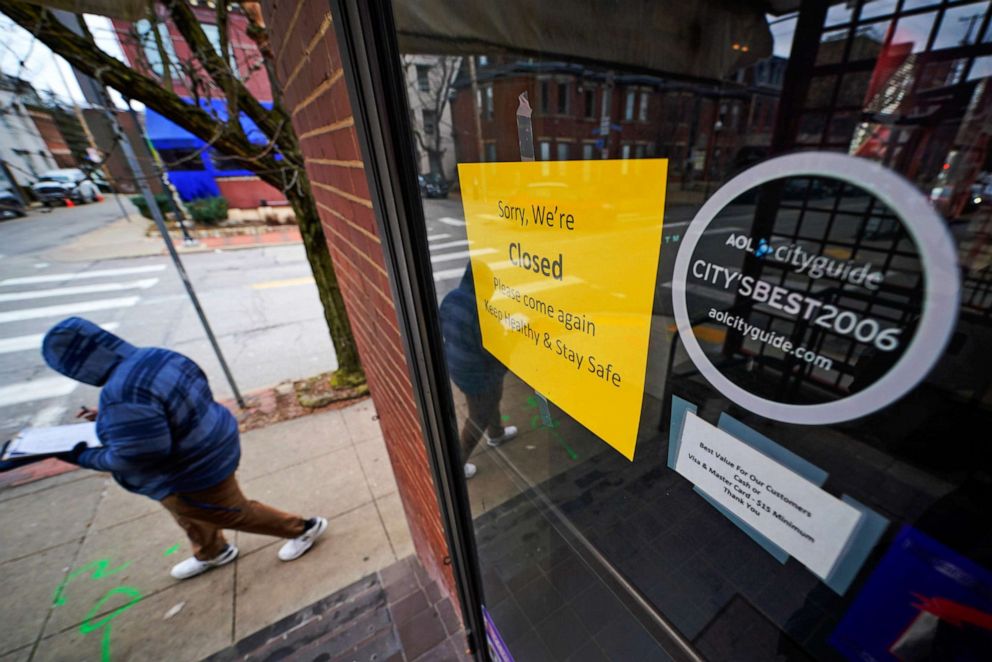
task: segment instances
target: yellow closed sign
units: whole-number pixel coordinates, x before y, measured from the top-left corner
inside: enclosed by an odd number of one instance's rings
[[[667,167],[666,159],[458,164],[483,345],[515,374],[627,458],[633,460],[643,394],[655,286],[661,243]]]

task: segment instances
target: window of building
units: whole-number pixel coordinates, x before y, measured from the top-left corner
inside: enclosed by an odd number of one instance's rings
[[[484,144],[484,153],[483,160],[487,162],[496,162],[496,144],[493,142],[488,142]]]
[[[563,115],[568,115],[570,110],[570,83],[558,83],[557,88],[557,113]]]
[[[479,55],[481,56],[477,56],[477,66],[482,67],[487,66],[488,64],[488,57],[483,55]]]
[[[431,65],[422,65],[418,64],[416,67],[417,82],[418,90],[425,92],[430,92],[430,87],[429,74],[431,69]]]
[[[584,95],[584,117],[589,118],[595,118],[595,90],[591,89],[589,90],[585,90]]]
[[[206,169],[202,158],[202,154],[199,149],[160,149],[157,150],[160,157],[168,170],[185,171],[201,171]]]
[[[424,133],[427,135],[433,135],[437,129],[436,115],[434,110],[427,109],[422,109],[422,120]]]
[[[636,89],[631,88],[626,91],[624,110],[624,120],[633,120],[636,95]]]
[[[212,149],[209,152],[209,157],[215,170],[222,171],[241,171],[248,170],[246,163],[238,158],[224,155]]]
[[[494,115],[494,94],[492,84],[489,84],[480,89],[480,93],[482,97],[482,102],[480,105],[483,119],[491,119]]]
[[[158,47],[156,39],[151,30],[151,23],[146,19],[141,19],[134,24],[143,53],[149,67],[156,76],[163,77],[165,70],[162,55]],[[179,78],[181,74],[178,64],[178,59],[166,24],[158,23],[157,28],[165,53],[170,63],[170,73],[173,78]]]
[[[499,403],[506,425],[528,426],[526,435],[494,454],[478,444],[479,477],[454,483],[466,541],[462,560],[481,581],[487,617],[476,600],[465,612],[497,630],[516,659],[571,659],[592,651],[599,660],[668,659],[651,640],[674,656],[707,659],[851,659],[913,648],[903,633],[919,629],[919,609],[908,609],[890,628],[864,614],[890,613],[920,586],[909,565],[958,569],[988,586],[990,559],[971,532],[972,516],[992,507],[984,475],[976,489],[973,469],[983,461],[964,441],[934,462],[925,445],[950,425],[967,441],[992,422],[992,391],[981,376],[991,368],[975,359],[990,312],[988,265],[964,243],[985,212],[970,194],[990,187],[981,116],[992,84],[988,0],[854,0],[831,7],[799,2],[788,15],[745,3],[707,7],[707,26],[766,24],[774,47],[712,29],[667,41],[665,59],[589,48],[526,50],[491,31],[487,2],[461,2],[486,17],[457,35],[471,41],[483,30],[501,64],[479,84],[506,80],[505,120],[512,120],[520,90],[532,96],[534,157],[546,160],[527,197],[552,202],[563,186],[591,208],[616,209],[620,185],[628,185],[650,158],[669,158],[669,191],[712,202],[732,176],[779,153],[816,149],[873,161],[874,174],[891,171],[920,189],[903,193],[956,223],[940,285],[961,274],[960,296],[930,290],[919,248],[867,182],[781,173],[781,195],[772,200],[753,189],[739,204],[762,200],[762,213],[734,216],[735,230],[854,266],[898,262],[898,279],[880,270],[881,292],[849,282],[831,290],[830,305],[852,309],[835,327],[807,335],[803,318],[764,306],[740,307],[714,279],[686,272],[684,331],[662,352],[640,349],[652,386],[645,389],[634,460],[608,449],[605,435],[583,427],[577,419],[599,406],[605,419],[616,412],[588,399],[568,412],[559,405],[569,393],[588,397],[590,362],[612,361],[606,350],[547,380],[556,406],[543,407],[528,361],[507,362]],[[876,526],[873,540],[826,531],[814,544],[837,543],[820,570],[746,529],[723,511],[742,501],[718,488],[711,495],[675,465],[688,440],[689,407],[696,409],[697,442],[719,439],[743,453],[755,439],[778,455],[758,471],[773,470],[796,485],[815,485],[824,503],[854,506],[855,530]],[[419,270],[405,279],[422,289],[412,301],[429,301],[459,287],[469,264],[519,273],[528,304],[503,298],[477,319],[517,355],[533,342],[545,307],[566,288],[572,297],[545,327],[571,348],[605,341],[607,324],[633,322],[628,299],[622,320],[594,301],[596,287],[576,288],[508,263],[503,234],[484,244],[481,230],[470,257],[438,259],[433,280]],[[737,390],[798,405],[860,400],[871,382],[902,359],[856,337],[867,330],[914,336],[922,299],[931,294],[948,305],[945,323],[961,308],[952,350],[932,349],[936,375],[867,418],[804,427],[735,403],[680,354],[690,345]],[[623,238],[622,281],[669,303],[671,272],[633,274],[643,235],[623,221],[593,232],[576,214],[576,231],[545,252],[524,242],[519,251],[562,260],[562,280],[605,278],[569,254],[604,255],[609,241]],[[473,453],[455,436],[465,422],[461,367],[438,355],[435,370],[417,372],[427,394],[438,372],[450,371],[454,400],[435,403],[452,415],[431,445],[455,474]],[[712,324],[694,340],[690,327],[720,308],[764,333],[800,338],[824,365],[783,353],[750,333],[726,342],[726,321]],[[717,250],[725,235],[687,249],[687,227],[665,218],[658,263],[723,256],[723,265],[744,259]],[[454,135],[456,156],[481,160],[472,116],[456,114],[443,131]],[[795,270],[763,268],[768,287],[801,288],[803,296],[832,284]],[[520,155],[516,122],[485,122],[484,135],[512,162]],[[593,194],[603,157],[639,161],[617,168],[617,193]],[[599,12],[572,12],[588,43],[616,13],[611,2]],[[699,53],[737,51],[740,71],[701,61]],[[986,660],[988,642],[968,634],[951,644]],[[778,540],[798,551],[811,541],[789,525]],[[661,180],[648,184],[646,208],[660,218]],[[580,159],[592,179],[571,180],[561,159]],[[885,489],[893,463],[909,462],[894,496]],[[450,211],[429,203],[423,209],[427,233]],[[586,315],[600,330],[587,334],[557,316]],[[671,317],[655,315],[648,338],[671,333]],[[493,287],[461,292],[487,309]],[[393,251],[434,249],[413,234]],[[945,109],[938,131],[920,118],[938,106]],[[609,97],[611,126],[599,136],[603,100]],[[535,326],[512,329],[498,321],[515,314]],[[871,446],[879,461],[864,463],[850,453]],[[780,88],[786,67],[791,76],[810,84]],[[637,39],[653,38],[650,24],[632,31]],[[466,223],[484,228],[485,216],[466,214]],[[780,104],[798,117],[775,119]],[[744,507],[752,524],[767,516]],[[829,52],[831,64],[817,63],[817,51]],[[944,233],[946,223],[935,217],[929,226]],[[485,195],[498,206],[496,183]],[[427,314],[428,333],[442,333]],[[627,189],[624,206],[641,191]],[[734,77],[748,90],[727,86]],[[405,210],[390,221],[408,222]],[[543,23],[545,35],[561,26]],[[468,429],[477,443],[484,431]]]
[[[216,53],[222,54],[219,30],[216,24],[201,24],[202,29],[213,47]],[[236,77],[240,78],[240,72],[234,52],[234,47],[229,41],[228,45],[229,51],[228,55],[229,63],[232,71]],[[166,27],[161,25],[159,27]]]

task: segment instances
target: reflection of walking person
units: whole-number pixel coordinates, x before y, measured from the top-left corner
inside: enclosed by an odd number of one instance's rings
[[[205,375],[194,362],[181,354],[161,348],[138,348],[82,318],[69,318],[54,326],[43,338],[42,353],[49,366],[72,379],[101,388],[96,421],[102,447],[87,449],[84,441],[62,458],[80,466],[110,473],[124,489],[160,501],[185,531],[193,547],[194,556],[174,566],[171,572],[176,579],[186,579],[236,559],[238,548],[226,542],[221,529],[230,529],[291,539],[277,553],[282,561],[294,560],[307,551],[328,526],[322,517],[306,519],[245,498],[234,475],[240,459],[240,441],[237,422],[230,412],[214,400]]]
[[[516,436],[517,427],[502,425],[500,410],[503,384],[506,368],[483,347],[471,264],[464,274],[458,287],[445,296],[439,310],[446,358],[451,379],[464,394],[468,405],[468,415],[460,435],[460,443],[466,479],[474,476],[477,470],[475,465],[467,461],[480,441],[484,438],[489,446],[496,447]],[[490,282],[487,269],[483,282]]]

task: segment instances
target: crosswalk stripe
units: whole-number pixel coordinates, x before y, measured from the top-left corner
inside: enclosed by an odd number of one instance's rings
[[[267,289],[312,284],[316,281],[313,276],[305,276],[296,278],[268,281],[255,283],[250,286],[253,289]]]
[[[27,300],[42,298],[65,296],[134,289],[148,289],[159,282],[159,278],[151,278],[122,283],[103,283],[90,285],[30,291],[15,292],[0,294],[0,302]]]
[[[461,276],[465,273],[466,269],[465,267],[436,271],[434,271],[433,275],[435,282],[440,282]]]
[[[35,428],[52,426],[58,423],[67,410],[67,407],[59,405],[48,405],[41,410],[31,419],[31,427]]]
[[[438,244],[429,245],[429,249],[432,251],[445,248],[451,248],[455,247],[466,246],[472,243],[467,239],[465,240],[459,240]]]
[[[161,264],[138,267],[85,271],[74,273],[50,274],[45,275],[10,278],[0,281],[0,286],[32,284],[51,282],[58,282],[94,278],[122,276],[143,273],[150,273],[164,270],[167,266]]]
[[[466,225],[465,221],[458,219],[450,217],[439,217],[437,220],[442,223],[448,225],[456,227],[463,227]]]
[[[32,380],[0,387],[0,407],[8,406],[17,404],[67,395],[78,386],[78,382],[60,376]]]
[[[40,349],[41,344],[44,334],[32,334],[29,335],[0,339],[0,354],[21,351]],[[116,322],[99,325],[107,331],[113,331],[120,325]]]
[[[440,233],[442,234],[427,235],[427,240],[430,242],[448,238],[452,235],[448,234]]]
[[[484,255],[497,253],[497,250],[492,248],[487,248],[444,254],[431,257],[431,262],[434,263]]]
[[[4,312],[0,313],[0,323],[59,316],[71,315],[101,310],[130,307],[135,305],[141,298],[137,296],[133,296],[82,302],[53,306],[26,309]]]

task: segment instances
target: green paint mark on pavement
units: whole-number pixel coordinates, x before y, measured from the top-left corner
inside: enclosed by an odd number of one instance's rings
[[[113,575],[123,570],[129,566],[130,562],[126,562],[115,568],[110,568],[110,559],[101,559],[85,565],[71,572],[59,585],[54,593],[53,600],[55,606],[59,606],[65,604],[65,590],[69,584],[81,576],[89,572],[91,579],[96,580]]]
[[[109,662],[111,658],[110,652],[111,634],[111,621],[118,616],[126,611],[142,599],[141,593],[135,588],[127,586],[118,586],[108,591],[88,612],[79,628],[80,632],[85,635],[102,628],[103,632],[101,639],[101,662]],[[94,623],[92,619],[101,612],[102,606],[116,594],[123,594],[131,597],[127,603],[116,609]]]
[[[180,548],[180,544],[176,544],[166,549],[163,556],[169,556],[176,553]]]
[[[558,442],[565,450],[568,455],[569,455],[570,459],[574,461],[578,460],[578,455],[564,440],[561,436],[556,430],[552,430],[552,434]]]

